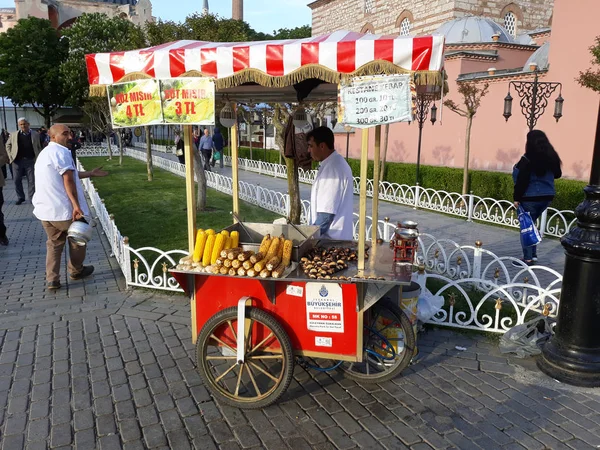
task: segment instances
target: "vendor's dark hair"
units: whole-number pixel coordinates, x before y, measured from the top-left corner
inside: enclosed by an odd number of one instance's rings
[[[313,138],[316,144],[325,143],[329,149],[334,150],[334,135],[331,129],[325,126],[321,126],[314,129],[308,132],[306,135],[307,142],[312,138]]]
[[[556,173],[558,168],[562,166],[562,161],[544,132],[540,130],[532,130],[527,135],[525,155],[530,162],[533,170],[538,176],[543,176],[546,172],[551,171]]]

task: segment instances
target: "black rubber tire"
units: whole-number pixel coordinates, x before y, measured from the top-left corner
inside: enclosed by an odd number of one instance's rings
[[[217,400],[232,406],[244,409],[254,409],[267,407],[277,401],[289,386],[293,377],[294,365],[294,357],[290,339],[281,325],[268,313],[257,308],[246,306],[245,316],[269,328],[280,343],[284,361],[282,363],[282,377],[267,396],[258,400],[238,400],[232,395],[225,392],[215,381],[208,360],[205,358],[208,340],[214,330],[230,319],[237,321],[237,307],[233,307],[222,310],[210,318],[203,327],[197,340],[196,355],[198,371],[206,386]]]
[[[397,320],[404,334],[404,350],[402,354],[389,368],[381,372],[368,374],[349,370],[353,367],[353,363],[343,362],[337,369],[347,378],[362,383],[379,383],[391,380],[401,373],[410,363],[413,356],[413,352],[416,344],[416,337],[409,319],[396,303],[386,298],[376,303],[371,309],[376,311],[379,308],[387,311]],[[363,358],[364,364],[368,364],[367,361],[368,356],[365,351]]]

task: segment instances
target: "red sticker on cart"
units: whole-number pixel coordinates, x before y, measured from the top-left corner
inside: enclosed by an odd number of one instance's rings
[[[306,283],[306,290],[307,328],[312,331],[322,331],[332,333],[343,333],[344,331],[342,287],[338,284],[332,283]]]

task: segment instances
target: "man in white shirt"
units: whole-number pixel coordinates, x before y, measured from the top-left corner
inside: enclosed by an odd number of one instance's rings
[[[308,149],[313,159],[321,163],[314,183],[311,190],[311,224],[320,226],[322,237],[338,240],[353,240],[353,175],[350,167],[344,158],[334,150],[334,134],[328,127],[319,127],[307,133]]]
[[[89,209],[85,199],[81,178],[105,176],[109,174],[99,168],[84,172],[77,171],[70,151],[67,147],[70,137],[70,129],[64,125],[54,125],[49,129],[50,143],[39,155],[35,164],[35,176],[36,190],[33,197],[34,215],[41,221],[48,238],[47,242],[46,271],[47,289],[54,290],[61,288],[60,277],[60,268],[62,252],[66,242],[68,229],[72,222],[90,215]],[[78,280],[93,274],[94,266],[83,266],[86,253],[86,247],[69,242],[69,259],[68,268],[71,279]]]

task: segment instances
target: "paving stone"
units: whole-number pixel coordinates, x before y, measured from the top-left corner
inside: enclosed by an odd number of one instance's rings
[[[167,440],[163,429],[160,425],[156,424],[143,427],[142,430],[144,441],[147,447],[151,448],[167,444]]]
[[[208,424],[208,428],[211,436],[217,443],[221,443],[232,440],[234,437],[230,429],[227,425],[225,421],[219,420],[221,421],[214,421]]]

